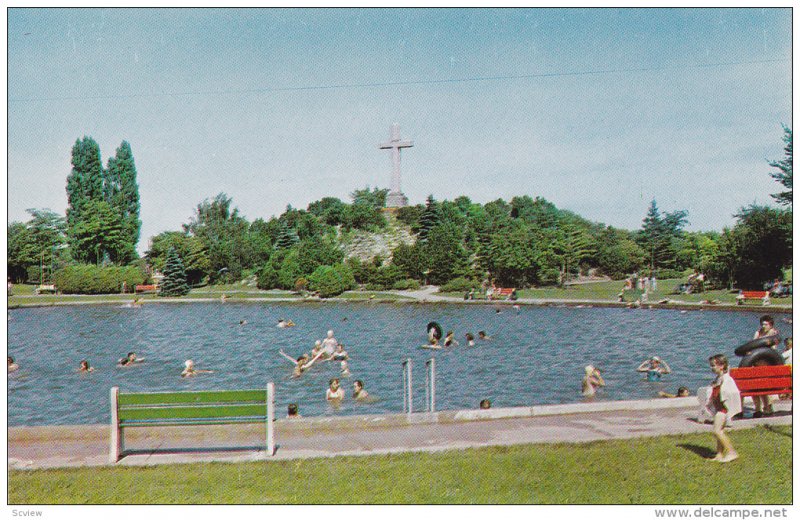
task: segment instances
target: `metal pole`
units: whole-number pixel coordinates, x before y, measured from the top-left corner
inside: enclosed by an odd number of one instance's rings
[[[266,392],[267,408],[266,442],[267,456],[274,456],[275,452],[275,443],[274,420],[275,398],[275,394],[274,383],[270,382],[267,386]]]
[[[430,412],[435,412],[435,385],[436,375],[435,358],[431,358],[427,363],[428,367],[429,377],[429,399],[428,408]]]
[[[413,413],[413,404],[412,381],[412,362],[411,358],[407,358],[403,363],[404,369],[404,412],[409,414]]]

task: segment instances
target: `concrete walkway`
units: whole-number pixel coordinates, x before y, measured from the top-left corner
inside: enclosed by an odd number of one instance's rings
[[[218,461],[229,462],[285,460],[304,458],[428,451],[536,443],[580,442],[702,432],[709,434],[709,447],[713,445],[710,425],[696,422],[697,400],[691,397],[679,399],[660,399],[636,401],[619,401],[480,410],[372,416],[283,419],[276,421],[276,453],[269,457],[265,450],[265,427],[260,425],[150,428],[132,429],[126,432],[126,454],[116,465],[131,466]],[[101,466],[108,464],[109,427],[104,425],[86,426],[13,427],[8,429],[8,468],[13,469]],[[739,420],[733,423],[733,431],[762,425],[792,424],[791,401],[776,402],[776,414],[769,418]]]

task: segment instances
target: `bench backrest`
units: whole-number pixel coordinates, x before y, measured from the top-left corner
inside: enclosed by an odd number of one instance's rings
[[[768,291],[742,291],[741,295],[745,298],[751,299],[755,299],[768,297]]]
[[[226,420],[235,421],[245,419],[261,420],[267,417],[267,390],[236,390],[231,391],[164,392],[152,393],[119,393],[118,398],[118,418],[121,425],[153,422],[157,423],[166,420],[207,421],[222,422]]]
[[[791,391],[792,387],[792,369],[791,365],[775,365],[773,366],[766,366],[734,368],[730,369],[730,375],[735,381],[741,393],[752,395],[753,393],[775,391],[774,393],[779,393],[776,391]]]

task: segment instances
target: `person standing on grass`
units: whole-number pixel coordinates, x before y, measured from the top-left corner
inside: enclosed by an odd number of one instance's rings
[[[717,376],[711,386],[710,406],[713,413],[713,433],[717,442],[717,453],[713,460],[723,463],[729,462],[738,458],[738,454],[734,448],[730,439],[723,429],[732,417],[741,411],[741,396],[735,381],[728,373],[729,366],[727,357],[722,354],[717,354],[709,358],[709,364],[712,370]]]

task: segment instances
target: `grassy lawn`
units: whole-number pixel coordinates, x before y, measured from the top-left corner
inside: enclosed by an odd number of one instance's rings
[[[725,465],[705,459],[713,455],[714,442],[710,433],[576,444],[511,446],[429,453],[229,464],[223,463],[145,467],[89,468],[8,472],[8,504],[141,504],[279,503],[284,504],[398,504],[402,503],[527,504],[788,504],[792,502],[792,426],[766,427],[731,432],[731,438],[742,458]]]

